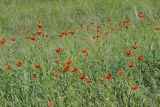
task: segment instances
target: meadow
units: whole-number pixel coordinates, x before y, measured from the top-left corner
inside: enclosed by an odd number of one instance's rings
[[[0,0],[0,107],[160,107],[160,0]]]

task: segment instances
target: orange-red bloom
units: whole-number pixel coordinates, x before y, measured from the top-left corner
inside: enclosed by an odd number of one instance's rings
[[[111,74],[109,72],[107,75],[106,73],[106,78],[109,79],[111,78]]]
[[[48,100],[47,106],[49,107],[53,106],[53,102],[49,101]]]
[[[100,80],[103,81],[104,81],[104,77],[100,77]]]
[[[31,76],[33,77],[31,78],[36,78],[38,76],[34,73],[33,72]]]
[[[87,51],[87,49],[86,48],[82,48],[82,53],[86,53]]]
[[[54,50],[58,53],[61,51],[61,48],[59,47]]]
[[[135,65],[134,64],[133,62],[129,62],[128,65],[129,68],[131,68]]]
[[[66,67],[62,68],[62,72],[64,73],[68,70],[65,68]]]
[[[11,39],[14,43],[15,39],[13,36]]]
[[[136,56],[136,59],[139,60],[143,59],[143,56],[140,54]]]
[[[30,37],[31,40],[35,40],[36,38],[37,37],[33,35],[31,36]]]
[[[92,35],[92,38],[95,39],[99,38],[99,35]]]
[[[69,58],[66,62],[67,65],[70,65],[71,64],[71,60]]]
[[[18,67],[22,66],[22,62],[20,61],[16,61],[16,66]]]
[[[138,87],[138,85],[136,84],[132,84],[131,86],[131,90],[136,90]]]
[[[123,73],[123,70],[118,70],[117,74],[119,75],[123,75],[124,71]]]
[[[43,24],[42,23],[38,23],[37,26],[38,28],[42,28],[43,26]]]
[[[5,39],[3,37],[0,41],[1,44],[4,44],[5,43]]]
[[[85,75],[84,74],[80,74],[79,78],[82,79],[86,78],[85,77]]]
[[[36,68],[40,68],[41,66],[42,65],[38,63],[34,65],[35,67]]]
[[[59,76],[58,75],[58,72],[54,72],[52,75],[55,77]]]
[[[44,32],[42,30],[38,30],[37,33],[38,34],[42,34]]]
[[[74,72],[78,70],[78,67],[76,66],[70,70],[72,71],[70,72]]]
[[[160,26],[157,26],[153,29],[157,30],[160,30]]]
[[[139,47],[135,44],[133,44],[132,47],[133,49],[137,49]]]
[[[5,67],[5,70],[9,71],[10,69],[11,71],[11,65],[7,64]]]
[[[59,62],[60,60],[60,58],[55,58],[55,62]]]
[[[126,50],[125,53],[127,56],[131,55],[131,50]]]

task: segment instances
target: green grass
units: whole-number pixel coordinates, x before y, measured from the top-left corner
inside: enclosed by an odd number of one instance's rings
[[[53,107],[159,107],[160,103],[160,69],[157,69],[156,62],[160,57],[160,31],[154,29],[155,26],[160,26],[160,4],[159,0],[80,0],[0,0],[0,40],[3,35],[7,41],[4,45],[0,44],[0,107],[47,107],[47,102],[50,101],[54,103]],[[28,36],[34,34],[38,29],[36,25],[40,22],[44,24],[42,30],[50,36],[46,37],[43,37],[36,34],[37,38],[35,41],[24,39]],[[92,26],[90,22],[95,22],[95,24],[101,25],[101,32],[98,39],[94,39],[90,36],[96,34],[96,27],[93,28],[93,31],[85,32],[85,26]],[[93,82],[89,83],[80,79],[78,74],[69,71],[75,66],[78,66],[78,72],[85,74],[86,78],[91,78]],[[71,36],[59,37],[59,32],[67,29],[71,29],[75,30],[75,34]],[[72,61],[70,68],[66,73],[62,73],[62,69],[67,59]],[[99,78],[104,76],[108,73],[111,73],[111,78],[100,82]],[[83,47],[87,48],[88,54],[87,58],[83,56],[81,50]],[[140,21],[137,12],[144,12],[144,21]],[[17,60],[23,61],[23,65],[19,68],[14,65]],[[126,49],[130,49],[132,52],[131,56],[126,57],[124,53]],[[116,29],[106,36],[102,33],[105,31],[109,31],[113,26]],[[129,23],[119,26],[119,22],[126,19],[129,19]],[[133,61],[136,65],[132,68],[128,68],[128,61]],[[131,85],[135,83],[139,86],[136,91],[131,90]],[[143,60],[139,61],[134,58],[139,54],[143,55]],[[8,64],[10,64],[12,68],[10,71],[6,71],[4,67]],[[125,72],[122,76],[117,75],[117,71],[121,69]],[[33,66],[36,62],[41,64],[41,68],[37,69]],[[131,48],[132,44],[138,44],[138,49],[135,50]],[[55,48],[59,47],[63,48],[60,53],[56,53]],[[53,77],[52,73],[56,71],[59,73],[59,77]],[[60,63],[55,63],[55,57],[60,57]],[[11,43],[11,37],[15,37],[16,39],[14,44]],[[37,78],[32,78],[30,74],[35,73],[37,74]],[[128,29],[121,30],[121,26],[128,26]],[[109,17],[112,19],[111,21],[103,20]],[[84,27],[78,26],[81,21]],[[87,43],[81,40],[82,38],[86,39]],[[104,62],[100,62],[100,58],[104,59]],[[145,26],[145,24],[149,24],[149,26]]]

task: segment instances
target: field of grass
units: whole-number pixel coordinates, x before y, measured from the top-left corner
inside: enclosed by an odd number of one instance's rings
[[[0,107],[83,107],[160,107],[160,0],[0,0]]]

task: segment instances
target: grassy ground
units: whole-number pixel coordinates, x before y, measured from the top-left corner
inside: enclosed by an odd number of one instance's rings
[[[160,57],[160,31],[155,29],[156,26],[160,26],[160,4],[159,0],[78,0],[0,0],[0,39],[5,39],[5,44],[0,43],[0,107],[45,107],[49,106],[60,107],[159,107],[160,103],[160,69],[157,67],[156,62]],[[42,31],[50,36],[46,37],[36,34],[38,29],[37,25],[38,23],[43,23]],[[64,37],[58,37],[62,30],[74,30],[73,34],[62,35]],[[126,49],[131,51],[131,55],[127,56],[125,54]],[[69,67],[65,73],[62,69],[65,65]],[[35,35],[36,40],[30,40],[30,35]],[[140,54],[143,58],[137,61],[136,56]],[[128,67],[128,63],[132,62],[134,63],[134,67]],[[59,53],[54,50],[59,47],[62,49]],[[74,72],[70,71],[76,66],[79,68]],[[65,64],[68,59],[70,58],[71,64]],[[133,43],[137,45],[137,49],[132,48]],[[34,64],[40,64],[40,68],[36,68]],[[10,41],[13,36],[16,40],[14,42]],[[57,57],[61,60],[58,62],[54,61]],[[93,35],[98,35],[98,38],[94,39]],[[129,22],[123,23],[124,20],[129,20]],[[119,74],[120,70],[122,71],[122,75]],[[107,21],[109,17],[112,21]],[[107,74],[111,74],[110,78]],[[56,77],[56,72],[59,75]],[[84,79],[81,78],[85,75]],[[97,31],[100,25],[99,31]],[[107,32],[109,34],[103,34]],[[37,76],[35,78],[33,74]]]

